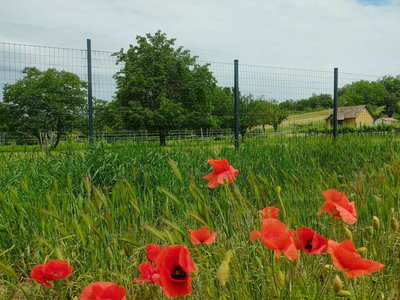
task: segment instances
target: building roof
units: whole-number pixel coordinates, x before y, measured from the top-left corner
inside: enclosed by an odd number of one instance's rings
[[[398,122],[398,120],[394,118],[388,117],[381,117],[377,119],[380,119],[386,122]]]
[[[357,117],[363,110],[364,108],[373,116],[369,109],[368,109],[366,105],[359,105],[357,106],[352,106],[342,107],[338,107],[337,118],[339,119],[337,120],[353,119]],[[325,118],[325,120],[328,120],[333,114],[333,109],[332,109]]]

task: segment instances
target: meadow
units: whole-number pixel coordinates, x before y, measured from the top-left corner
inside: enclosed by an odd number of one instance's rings
[[[400,137],[394,134],[375,136],[355,136],[292,138],[269,138],[258,141],[247,140],[237,151],[231,146],[189,147],[161,147],[144,143],[94,144],[89,149],[77,151],[73,147],[62,151],[5,153],[0,156],[0,299],[78,299],[83,288],[93,281],[111,281],[127,289],[127,299],[166,299],[159,286],[146,283],[137,284],[134,279],[140,277],[138,266],[146,260],[146,244],[171,245],[185,245],[189,250],[197,270],[192,276],[193,293],[184,299],[337,299],[332,287],[332,279],[338,274],[349,299],[400,299],[400,282],[398,276],[400,269],[399,233],[391,229],[389,220],[398,218],[400,194]],[[340,242],[351,236],[356,248],[365,247],[362,257],[382,263],[386,266],[379,272],[352,280],[346,277],[343,272],[332,266],[332,258],[326,253],[320,255],[300,253],[299,259],[290,262],[284,255],[279,259],[258,240],[250,241],[252,231],[261,229],[259,211],[268,206],[280,208],[279,219],[291,229],[308,226],[323,236]],[[336,189],[345,193],[350,201],[355,202],[358,219],[354,225],[343,224],[326,214],[316,216],[325,201],[323,194],[326,189]],[[75,269],[68,282],[55,280],[52,288],[20,279],[29,277],[33,267],[53,259],[67,260]],[[239,173],[232,184],[210,189],[204,177],[213,170],[206,160],[212,159],[226,159]],[[218,234],[215,242],[210,245],[192,245],[188,231],[205,225]],[[223,277],[219,268],[228,261],[229,270],[224,269]],[[380,223],[373,222],[374,215]]]

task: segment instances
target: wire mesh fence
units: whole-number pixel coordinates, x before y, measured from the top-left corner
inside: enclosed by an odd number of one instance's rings
[[[183,66],[178,63],[170,62],[163,67],[158,66],[157,57],[148,57],[145,68],[150,69],[154,78],[140,78],[131,89],[135,92],[123,93],[123,84],[128,66],[118,53],[91,50],[92,86],[94,101],[94,138],[111,142],[125,139],[133,141],[157,141],[163,135],[167,142],[197,143],[214,141],[232,143],[234,133],[233,100],[234,63],[210,62],[197,60],[188,66]],[[243,100],[239,110],[241,124],[249,124],[241,133],[242,138],[258,138],[284,136],[288,137],[306,134],[331,134],[330,115],[333,103],[333,71],[307,70],[248,65],[239,65],[239,80],[240,98],[252,102],[259,100],[270,104],[270,110],[263,111],[260,107],[246,110],[249,103]],[[88,82],[88,71],[87,50],[3,43],[0,42],[0,102],[4,102],[5,87],[15,84],[26,77],[25,68],[36,68],[42,72],[52,69],[74,73],[84,82]],[[0,126],[0,145],[30,145],[40,144],[41,148],[46,147],[54,142],[55,133],[49,130],[34,134],[22,131],[16,118],[8,122],[7,126]],[[64,128],[60,140],[61,144],[86,141],[88,137],[87,106],[85,106],[84,117],[80,124],[68,123],[69,128]],[[339,90],[356,82],[377,82],[382,76],[339,73]],[[371,118],[360,122],[355,119],[351,122],[343,115],[339,125],[350,125],[356,128],[372,124],[375,118],[368,107],[359,112],[371,113]],[[170,68],[175,75],[169,79],[165,77],[165,68]],[[346,106],[348,99],[343,95],[339,100],[339,106]],[[33,109],[56,111],[55,107],[47,108],[44,102],[43,107],[38,106]],[[262,115],[266,118],[261,121],[254,121],[254,117]],[[175,102],[167,102],[171,98],[177,98]],[[136,77],[146,73],[133,73]],[[0,108],[4,112],[6,108],[3,104]],[[278,116],[275,111],[285,112]],[[140,105],[134,105],[140,99]],[[15,106],[7,109],[19,109]]]

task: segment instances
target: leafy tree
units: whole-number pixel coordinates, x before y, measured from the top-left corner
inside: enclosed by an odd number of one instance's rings
[[[55,133],[56,137],[53,145],[54,149],[58,144],[62,135],[75,129],[82,129],[86,122],[86,103],[87,87],[86,83],[73,73],[51,69],[45,71],[41,71],[34,67],[23,69],[24,78],[18,81],[14,84],[5,84],[3,91],[3,101],[8,109],[7,120],[9,131],[16,130],[21,134],[35,136],[43,147],[43,138],[50,135],[51,133]]]
[[[117,63],[123,65],[121,71],[114,75],[117,85],[116,100],[119,101],[124,110],[123,121],[127,129],[135,129],[141,126],[152,131],[158,131],[161,145],[165,145],[165,137],[171,129],[209,127],[216,126],[217,121],[212,114],[213,105],[212,100],[214,90],[216,86],[216,81],[207,67],[196,64],[196,56],[191,56],[189,50],[184,50],[183,47],[174,48],[176,39],[167,39],[166,35],[159,31],[152,35],[148,34],[144,37],[136,36],[137,46],[130,45],[130,47],[125,53],[123,49],[113,55],[117,57]]]
[[[363,105],[367,105],[372,111],[379,106],[382,106],[385,95],[385,87],[382,83],[378,82],[371,82],[363,80],[360,80],[344,86],[338,90],[338,97],[341,97],[340,103],[341,101],[346,106]]]
[[[269,125],[272,125],[273,127],[275,132],[277,131],[278,127],[288,116],[288,112],[284,110],[279,108],[279,106],[275,106],[271,117]]]
[[[8,109],[7,105],[6,105],[2,102],[0,102],[0,133],[3,132],[7,132],[8,128],[7,126],[8,114]]]
[[[125,111],[122,107],[120,102],[114,101],[108,102],[104,100],[94,99],[93,104],[93,115],[94,129],[97,131],[103,131],[124,130],[125,126],[123,119],[123,114]]]
[[[224,88],[220,87],[216,87],[214,91],[213,102],[213,109],[212,113],[214,117],[217,121],[217,128],[234,128],[234,99],[233,88],[225,87]]]
[[[291,112],[304,111],[312,111],[320,109],[333,108],[333,100],[331,94],[322,94],[318,95],[314,93],[309,99],[303,99],[296,101],[290,99],[279,103],[279,107],[285,111]]]
[[[242,143],[244,140],[245,134],[252,128],[262,123],[261,118],[261,112],[259,111],[260,103],[254,99],[252,94],[246,95],[239,95],[239,132],[242,137]]]
[[[390,117],[391,117],[395,114],[400,114],[400,75],[395,76],[397,77],[389,76],[385,76],[381,79],[378,82],[384,85],[386,90],[383,100],[383,102],[384,108],[383,113]]]
[[[254,114],[258,114],[259,120],[259,124],[262,125],[263,130],[265,133],[265,125],[272,125],[274,113],[274,107],[279,105],[273,104],[270,102],[263,99],[257,99],[256,101],[255,99],[255,104],[256,108]]]

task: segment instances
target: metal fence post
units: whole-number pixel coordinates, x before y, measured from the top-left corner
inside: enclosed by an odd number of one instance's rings
[[[334,68],[334,99],[333,118],[333,136],[336,138],[338,134],[338,122],[337,118],[338,108],[338,68]]]
[[[239,84],[238,65],[238,59],[234,60],[234,90],[235,120],[235,149],[238,150],[239,148]]]
[[[91,40],[87,38],[87,57],[88,77],[88,107],[89,127],[89,140],[91,144],[93,141],[93,113],[92,92],[92,79],[91,58]]]

